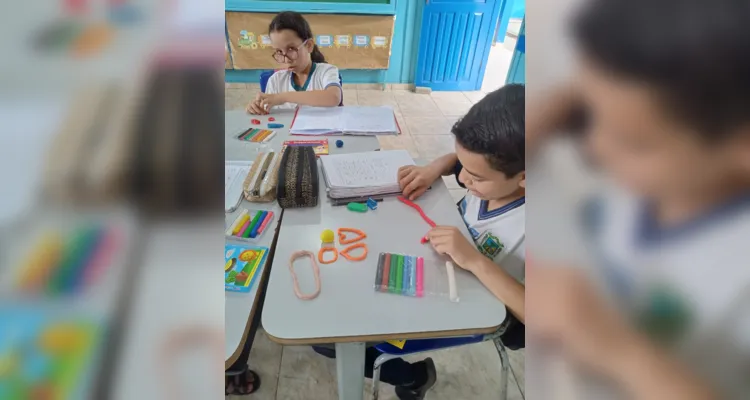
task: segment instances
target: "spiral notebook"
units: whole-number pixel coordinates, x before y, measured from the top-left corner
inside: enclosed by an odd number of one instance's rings
[[[400,167],[407,165],[416,165],[407,150],[390,150],[325,156],[320,158],[324,177],[329,197],[335,199],[358,197],[391,195],[401,193],[398,181],[398,171]]]

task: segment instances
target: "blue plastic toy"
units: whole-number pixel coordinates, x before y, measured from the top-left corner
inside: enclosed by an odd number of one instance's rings
[[[369,209],[374,210],[376,210],[378,206],[376,201],[374,199],[370,198],[368,198],[366,203]]]
[[[337,140],[335,143],[337,148],[339,148],[343,147],[343,143],[344,144],[342,140]]]
[[[269,129],[282,128],[284,127],[284,125],[279,123],[268,123],[268,127]]]

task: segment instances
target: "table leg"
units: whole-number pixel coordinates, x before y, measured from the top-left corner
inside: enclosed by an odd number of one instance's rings
[[[335,343],[336,352],[337,374],[338,390],[339,400],[362,400],[364,396],[365,345],[365,343]]]

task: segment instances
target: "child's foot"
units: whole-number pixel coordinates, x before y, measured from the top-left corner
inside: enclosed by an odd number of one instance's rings
[[[436,383],[436,371],[434,363],[431,358],[427,358],[421,362],[415,364],[415,365],[424,364],[420,367],[425,367],[425,372],[424,379],[411,386],[399,386],[395,387],[395,391],[399,400],[420,400],[424,399],[426,392]]]

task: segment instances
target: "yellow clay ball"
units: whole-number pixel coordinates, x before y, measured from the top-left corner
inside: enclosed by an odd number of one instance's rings
[[[322,232],[320,237],[322,242],[325,243],[330,243],[334,242],[334,233],[331,229],[327,229]]]

